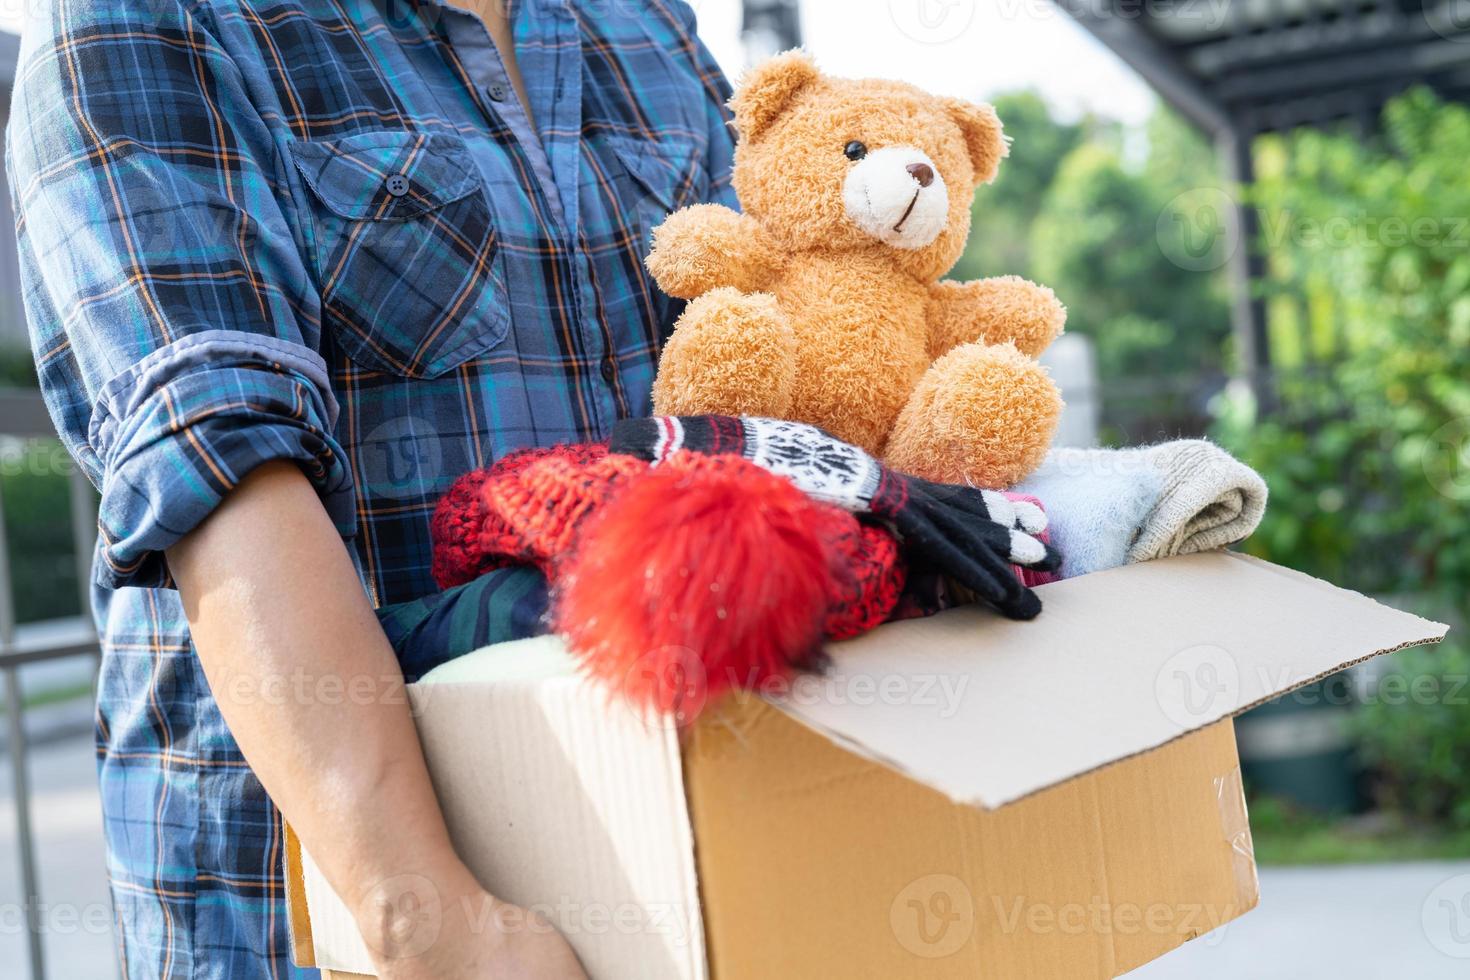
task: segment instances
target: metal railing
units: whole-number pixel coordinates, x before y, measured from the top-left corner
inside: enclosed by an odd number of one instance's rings
[[[31,805],[25,720],[26,703],[20,675],[24,665],[84,656],[99,661],[101,653],[89,614],[90,561],[95,541],[95,500],[92,487],[78,468],[71,467],[68,474],[70,519],[82,614],[74,619],[48,623],[44,629],[31,629],[17,624],[11,560],[4,519],[4,489],[0,483],[0,672],[4,678],[9,760],[11,764],[22,895],[24,905],[31,978],[45,980],[42,910]],[[55,438],[55,431],[38,392],[0,390],[0,436],[28,439]]]

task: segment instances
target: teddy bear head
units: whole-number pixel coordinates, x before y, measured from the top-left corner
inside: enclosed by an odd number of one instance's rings
[[[823,75],[809,56],[799,50],[780,55],[749,71],[731,101],[738,138],[733,181],[744,211],[756,219],[788,249],[890,249],[901,267],[916,277],[938,279],[959,259],[969,233],[971,200],[976,187],[993,179],[1008,146],[992,107],[933,95],[912,86],[893,81],[837,79]]]

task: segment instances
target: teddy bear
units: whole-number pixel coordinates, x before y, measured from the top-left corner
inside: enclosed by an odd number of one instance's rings
[[[885,460],[892,468],[935,481],[1001,489],[1016,483],[1042,462],[1063,407],[1058,390],[1036,358],[1062,331],[1066,311],[1051,290],[1011,275],[961,283],[940,279],[960,257],[969,234],[973,190],[993,179],[1009,147],[993,107],[930,94],[898,81],[839,79],[822,74],[811,57],[798,49],[776,57],[747,72],[731,102],[737,136],[733,181],[743,213],[717,205],[697,205],[673,213],[655,231],[647,266],[661,290],[688,303],[661,355],[652,397],[657,414],[762,416],[812,424]]]

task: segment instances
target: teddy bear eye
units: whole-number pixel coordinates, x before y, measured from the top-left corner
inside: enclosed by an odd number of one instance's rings
[[[864,143],[855,140],[848,143],[845,148],[844,152],[847,158],[853,161],[859,161],[865,158],[868,152],[868,148]]]

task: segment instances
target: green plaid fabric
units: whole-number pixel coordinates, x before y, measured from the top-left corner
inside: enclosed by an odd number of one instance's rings
[[[516,448],[606,437],[615,419],[647,414],[656,354],[679,309],[652,286],[640,263],[652,228],[670,209],[704,200],[732,204],[726,83],[695,35],[692,11],[681,0],[515,0],[510,16],[536,131],[529,132],[478,18],[429,0],[56,0],[38,6],[22,44],[7,149],[31,333],[43,391],[64,441],[102,492],[95,606],[105,649],[97,717],[99,768],[120,953],[129,977],[249,978],[293,976],[284,928],[280,820],[227,730],[198,666],[162,551],[198,524],[248,471],[265,460],[294,459],[309,476],[352,551],[390,635],[415,649],[408,671],[427,669],[426,652],[534,631],[545,587],[523,570],[496,574],[445,599],[431,594],[429,514],[454,477]]]

